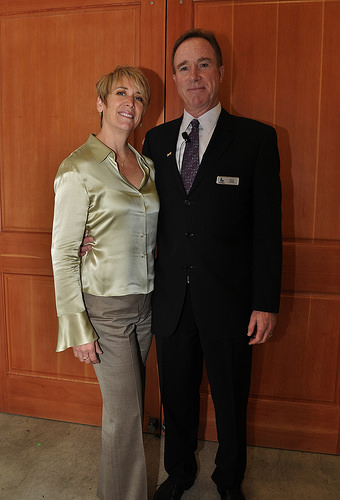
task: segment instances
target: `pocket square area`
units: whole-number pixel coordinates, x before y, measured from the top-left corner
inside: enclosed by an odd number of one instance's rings
[[[239,177],[218,176],[217,176],[216,183],[220,185],[239,185]]]

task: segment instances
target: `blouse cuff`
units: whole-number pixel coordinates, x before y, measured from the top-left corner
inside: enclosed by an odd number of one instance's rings
[[[58,339],[56,351],[59,352],[65,350],[70,347],[81,345],[92,342],[98,339],[98,337],[90,322],[86,310],[78,313],[70,315],[65,315],[58,317],[59,324],[58,335]]]

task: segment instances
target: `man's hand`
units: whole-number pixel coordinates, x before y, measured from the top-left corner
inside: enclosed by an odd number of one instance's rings
[[[257,344],[264,343],[271,337],[276,324],[276,314],[254,310],[251,315],[248,327],[248,331],[247,336],[251,337],[249,345],[253,345]]]
[[[79,361],[83,362],[87,364],[95,364],[100,362],[98,355],[103,353],[97,340],[96,341],[81,345],[72,347],[73,353],[75,357],[79,359]]]
[[[82,241],[79,252],[79,256],[82,257],[89,251],[92,249],[92,245],[94,242],[94,241],[93,237],[86,235],[88,234],[87,230],[84,235],[83,241]]]

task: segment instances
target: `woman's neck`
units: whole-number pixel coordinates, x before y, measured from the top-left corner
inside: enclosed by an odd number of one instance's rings
[[[129,135],[125,133],[115,133],[113,136],[112,133],[108,133],[104,130],[102,128],[96,136],[96,137],[108,147],[113,150],[116,154],[122,157],[126,157],[129,152],[128,139]]]

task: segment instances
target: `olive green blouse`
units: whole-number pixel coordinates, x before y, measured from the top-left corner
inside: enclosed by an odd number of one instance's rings
[[[86,143],[72,153],[60,166],[55,179],[55,205],[52,238],[52,260],[54,276],[56,303],[59,326],[57,351],[61,351],[73,346],[91,342],[98,338],[87,316],[82,294],[84,292],[98,296],[120,296],[132,294],[147,294],[153,290],[154,267],[154,254],[159,203],[154,180],[154,168],[151,160],[141,155],[129,144],[144,174],[139,190],[130,184],[119,171],[114,152],[91,134]],[[81,259],[78,252],[86,228],[95,241],[92,249]]]

